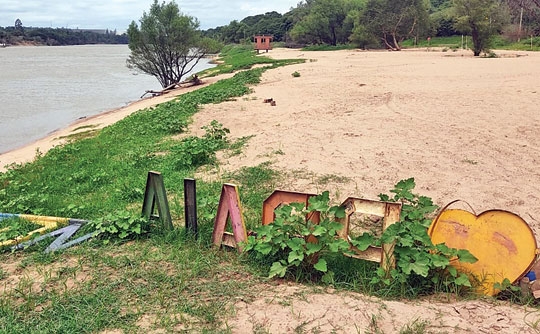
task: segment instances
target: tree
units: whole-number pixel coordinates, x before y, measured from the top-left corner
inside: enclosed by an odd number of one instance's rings
[[[291,37],[296,41],[305,43],[316,44],[325,44],[336,45],[340,43],[347,43],[350,32],[344,26],[345,19],[347,18],[348,8],[348,2],[344,0],[315,0],[308,1],[305,5],[310,13],[305,16],[297,23],[295,24],[290,33]]]
[[[410,37],[419,35],[422,31],[426,31],[428,24],[428,12],[426,3],[422,0],[369,0],[361,18],[360,24],[363,28],[355,27],[366,35],[371,35],[375,36],[388,48],[396,51],[401,50],[401,42],[405,39]]]
[[[191,71],[201,59],[214,49],[218,48],[217,42],[208,38],[202,38],[199,29],[199,21],[195,18],[182,14],[178,6],[174,1],[160,4],[155,0],[148,13],[144,12],[140,22],[140,28],[133,20],[129,26],[127,32],[129,39],[129,48],[131,52],[127,61],[127,67],[155,76],[164,88],[181,81],[182,77]]]
[[[21,30],[23,29],[23,25],[21,20],[20,19],[16,19],[14,26],[16,30]]]
[[[473,41],[473,50],[474,56],[479,56],[481,52],[485,52],[489,51],[490,42],[492,37],[497,34],[508,20],[508,13],[504,4],[498,0],[454,0],[454,7],[456,18],[455,28],[464,33],[470,33]]]

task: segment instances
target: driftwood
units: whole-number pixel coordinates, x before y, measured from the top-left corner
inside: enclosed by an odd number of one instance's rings
[[[199,85],[203,83],[199,78],[197,75],[193,75],[190,79],[180,82],[174,83],[162,89],[161,91],[147,90],[145,92],[140,98],[143,98],[145,95],[150,94],[154,97],[156,96],[160,96],[169,92],[174,89],[181,87],[187,87]]]
[[[184,85],[188,85],[186,86],[182,86],[185,87],[196,86],[202,84],[203,82],[199,78],[197,75],[194,75],[189,78],[189,79],[184,81],[179,84]]]

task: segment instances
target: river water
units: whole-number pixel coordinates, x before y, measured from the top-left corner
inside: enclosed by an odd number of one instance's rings
[[[14,47],[0,48],[0,154],[32,142],[56,130],[67,126],[80,118],[96,115],[102,112],[121,107],[139,99],[146,90],[160,90],[161,86],[155,77],[129,70],[126,66],[126,60],[129,54],[128,45],[84,45],[86,46],[36,47]],[[195,69],[195,73],[211,66],[207,60],[201,60]]]

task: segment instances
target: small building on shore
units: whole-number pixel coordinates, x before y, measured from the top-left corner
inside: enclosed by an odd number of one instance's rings
[[[273,39],[273,35],[255,35],[254,37],[255,45],[255,49],[259,54],[260,50],[264,50],[267,52],[272,49],[272,45],[271,43]]]

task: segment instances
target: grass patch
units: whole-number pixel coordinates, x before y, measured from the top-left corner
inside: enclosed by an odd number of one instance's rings
[[[250,69],[255,65],[267,64],[269,69],[291,64],[303,63],[304,59],[279,60],[275,60],[259,54],[259,57],[251,44],[245,44],[243,45],[229,45],[224,47],[217,61],[221,64],[213,69],[209,69],[201,73],[202,76],[214,76],[222,74],[232,73],[237,71]]]

